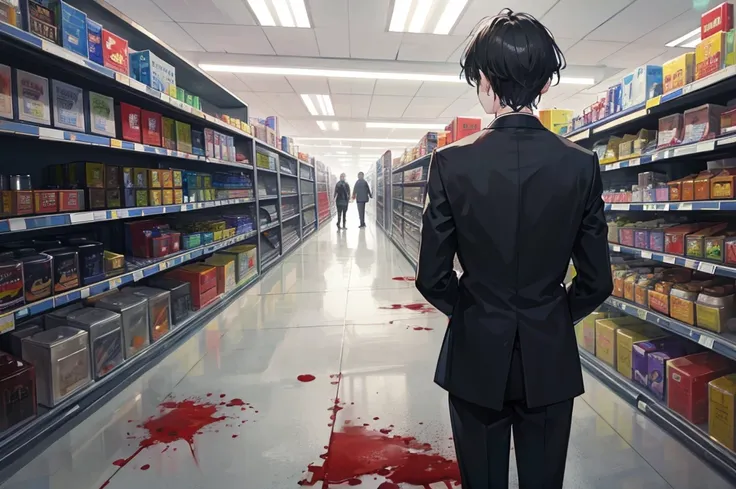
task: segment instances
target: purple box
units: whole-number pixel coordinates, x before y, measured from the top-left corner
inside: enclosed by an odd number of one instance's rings
[[[673,341],[678,339],[674,339],[662,345],[661,350],[653,352],[648,355],[647,368],[647,372],[648,376],[647,380],[649,390],[661,401],[665,401],[666,391],[665,379],[667,375],[666,370],[666,364],[668,360],[689,354],[687,346],[684,341]]]
[[[668,337],[657,340],[637,342],[633,344],[632,351],[632,362],[633,380],[645,387],[649,387],[649,355],[655,352],[666,351],[671,353],[679,353],[673,356],[681,356],[684,352],[684,346],[681,339],[674,337]],[[682,352],[678,352],[677,345],[682,349]]]
[[[645,230],[634,230],[634,247],[642,249],[648,249],[649,243],[649,230],[643,229]]]

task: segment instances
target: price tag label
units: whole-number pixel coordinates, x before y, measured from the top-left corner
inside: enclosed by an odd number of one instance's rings
[[[110,213],[110,219],[118,219],[118,214],[116,210],[111,210]]]
[[[668,255],[664,255],[663,257],[663,261],[666,263],[671,264],[675,264],[676,259],[674,256]]]
[[[698,266],[698,270],[702,272],[710,274],[714,274],[717,267],[713,264],[701,262]]]
[[[696,153],[697,149],[696,145],[689,145],[678,148],[674,148],[674,156],[681,156]]]
[[[619,252],[621,251],[621,247],[618,245],[614,245],[613,244],[612,249],[615,252]]]
[[[112,212],[116,212],[118,218],[124,219],[129,217],[129,213],[128,210],[117,210],[119,211],[114,211]]]
[[[107,212],[105,211],[97,211],[93,212],[93,217],[94,221],[103,221],[107,220]]]
[[[715,143],[714,139],[709,141],[696,144],[697,152],[702,152],[713,151],[715,147]]]
[[[24,218],[16,218],[8,220],[9,228],[12,231],[19,231],[26,230],[26,222]]]
[[[647,404],[643,401],[639,400],[638,402],[637,400],[637,406],[639,410],[646,413],[648,408]]]
[[[648,99],[645,106],[647,110],[648,109],[655,107],[659,105],[661,101],[661,95],[658,95],[658,96]]]
[[[90,295],[90,290],[89,288],[85,288],[80,291],[81,298],[84,299],[88,298]]]
[[[620,204],[612,204],[611,206],[611,210],[616,211],[627,211],[631,208],[629,204],[622,204],[618,203]]]
[[[694,260],[686,259],[685,262],[685,267],[693,269],[697,269],[697,264]]]
[[[117,82],[127,85],[129,85],[129,77],[121,73],[115,73],[115,78]]]
[[[70,214],[70,220],[72,224],[76,224],[94,221],[95,217],[93,212],[80,212],[78,213],[74,213]]]
[[[651,259],[652,257],[652,252],[650,251],[646,251],[642,250],[641,253],[641,257],[647,259]]]
[[[138,270],[133,272],[133,280],[136,282],[142,279],[143,279],[143,272],[142,270]]]
[[[642,320],[646,320],[647,316],[647,311],[642,309],[637,309],[637,314],[638,318]]]
[[[713,348],[714,344],[714,338],[707,336],[701,335],[698,341],[698,343],[706,348],[711,349]]]
[[[181,205],[180,208],[180,212],[186,212],[188,210],[187,205]]]
[[[110,141],[110,145],[111,147],[121,149],[122,147],[122,141],[117,139],[111,138]]]
[[[0,334],[5,333],[11,331],[15,329],[15,314],[11,313],[4,316],[0,317]]]
[[[109,282],[109,286],[111,289],[120,287],[122,284],[122,279],[120,278],[114,278]]]
[[[159,271],[164,270],[168,268],[168,262],[164,261],[164,262],[159,263]]]

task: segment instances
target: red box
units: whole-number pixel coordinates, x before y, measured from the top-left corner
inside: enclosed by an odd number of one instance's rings
[[[195,309],[200,309],[212,301],[212,297],[217,295],[217,271],[216,267],[202,264],[190,265],[177,268],[166,274],[166,277],[190,283],[191,291],[192,303]]]
[[[667,361],[667,381],[666,389],[668,406],[696,425],[708,422],[708,382],[725,375],[733,371],[733,364],[726,358],[712,352],[704,352]]]
[[[141,109],[135,106],[124,103],[121,102],[119,108],[119,120],[120,130],[119,132],[124,140],[141,143],[142,140],[141,119]]]
[[[193,308],[196,310],[202,309],[217,299],[219,295],[216,287],[208,290],[202,293],[197,302],[193,302]]]
[[[162,118],[161,114],[145,110],[141,110],[141,114],[142,122],[141,126],[142,132],[142,140],[143,144],[146,144],[160,147],[162,144],[161,127],[162,129]]]
[[[151,251],[151,255],[156,258],[163,257],[170,254],[170,240],[168,235],[164,234],[164,235],[150,238]]]
[[[47,214],[59,212],[58,203],[58,193],[54,190],[33,190],[34,200],[34,214]]]
[[[452,140],[454,142],[480,131],[482,122],[480,118],[460,117],[456,117],[450,124],[447,129]]]
[[[106,67],[129,76],[129,56],[128,41],[103,28],[102,35],[103,65]]]
[[[675,226],[670,228],[665,231],[665,247],[664,252],[677,255],[685,255],[685,243],[687,235],[703,229],[706,225],[698,224],[684,224],[686,225]]]
[[[70,212],[84,210],[84,190],[58,190],[58,197],[59,211],[62,212]]]
[[[167,231],[166,234],[169,238],[169,254],[179,253],[180,249],[180,239],[181,233],[173,231]]]
[[[701,15],[701,41],[718,32],[727,32],[733,29],[733,4],[725,2]]]

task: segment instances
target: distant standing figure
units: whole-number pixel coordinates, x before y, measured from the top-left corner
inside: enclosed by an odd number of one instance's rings
[[[360,219],[360,228],[365,227],[365,207],[367,202],[372,198],[372,194],[369,185],[364,179],[364,172],[359,172],[357,181],[353,190],[352,198],[356,200]]]
[[[346,176],[343,172],[340,176],[340,180],[336,183],[334,194],[337,211],[337,228],[341,230],[340,221],[342,216],[342,229],[346,229],[346,215],[348,206],[350,199],[350,189],[349,185],[345,180]]]

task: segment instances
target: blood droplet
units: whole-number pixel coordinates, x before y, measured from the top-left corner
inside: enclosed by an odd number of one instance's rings
[[[243,400],[238,398],[234,398],[227,403],[226,406],[230,407],[237,406],[244,406],[245,404]]]
[[[311,382],[315,380],[315,376],[310,374],[302,374],[297,377],[298,381],[306,383],[307,382]]]
[[[142,466],[141,465],[140,470],[141,470],[145,471],[150,469],[150,465],[148,464],[146,464]]]

